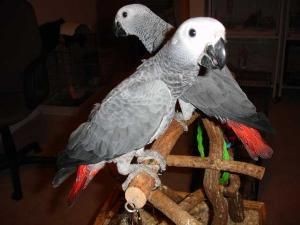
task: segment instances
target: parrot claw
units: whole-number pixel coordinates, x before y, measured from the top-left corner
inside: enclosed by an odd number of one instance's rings
[[[155,189],[161,185],[161,182],[159,178],[157,173],[154,171],[165,171],[166,169],[166,162],[163,156],[158,152],[157,151],[140,149],[141,150],[136,151],[137,162],[140,163],[143,161],[148,160],[155,160],[158,164],[159,165],[153,164],[155,165],[137,164],[130,164],[128,170],[129,174],[127,178],[123,184],[122,185],[123,190],[126,190],[129,184],[136,175],[141,172],[145,172],[151,176],[155,181],[155,185],[154,189]]]
[[[157,151],[149,150],[144,150],[146,151],[137,152],[136,157],[137,155],[137,162],[140,163],[143,161],[147,160],[151,160],[151,159],[155,160],[158,164],[159,165],[159,169],[161,172],[166,170],[166,161],[162,155]]]
[[[188,131],[188,127],[186,123],[185,122],[183,115],[181,112],[176,112],[174,118],[183,128],[183,129],[186,133]]]
[[[127,179],[123,182],[122,187],[123,190],[125,191],[128,187],[130,183],[133,179],[135,177],[141,172],[145,172],[151,176],[155,181],[155,185],[154,189],[155,189],[161,185],[161,182],[157,174],[158,173],[155,173],[153,169],[153,165],[136,164],[132,164],[130,168],[131,168],[132,172],[128,175]]]

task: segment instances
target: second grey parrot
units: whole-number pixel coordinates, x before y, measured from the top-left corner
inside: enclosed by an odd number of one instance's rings
[[[216,69],[214,64],[224,64],[225,52],[222,53],[222,42],[219,46],[218,56],[210,45],[203,54],[202,65],[210,69],[204,76],[198,76],[192,86],[180,96],[179,101],[183,115],[183,119],[189,119],[193,112],[195,107],[207,115],[218,119],[223,122],[226,122],[228,126],[232,128],[236,134],[243,143],[248,152],[253,159],[257,159],[258,157],[267,158],[271,157],[273,151],[263,140],[257,129],[265,131],[272,131],[273,129],[268,120],[262,113],[258,113],[255,107],[242,90],[226,66],[222,70]],[[152,53],[160,47],[158,40],[165,41],[162,37],[167,38],[167,34],[174,28],[169,24],[153,13],[150,9],[143,5],[139,4],[130,4],[119,9],[115,17],[115,29],[117,35],[134,35],[139,38],[150,53]],[[211,27],[205,27],[201,32],[202,35],[209,31]]]
[[[94,175],[103,167],[106,162],[115,162],[120,173],[126,175],[132,172],[130,164],[131,159],[137,154],[142,157],[144,146],[156,139],[164,132],[174,117],[176,100],[193,84],[198,74],[199,65],[202,61],[203,54],[208,45],[213,45],[225,37],[225,30],[222,24],[216,20],[209,18],[195,18],[187,21],[179,28],[170,41],[154,56],[143,62],[131,76],[122,82],[109,93],[103,101],[95,106],[91,113],[88,121],[80,125],[71,135],[67,146],[58,159],[58,171],[53,181],[53,186],[59,186],[77,167],[77,177],[69,196],[71,201],[75,198],[79,191],[85,188]],[[212,29],[202,36],[200,31],[209,24]],[[211,40],[211,43],[207,44],[207,39]]]

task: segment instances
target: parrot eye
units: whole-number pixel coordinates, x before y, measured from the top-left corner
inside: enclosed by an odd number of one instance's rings
[[[192,28],[189,30],[189,36],[191,37],[195,37],[196,35],[196,30]]]
[[[125,19],[127,16],[127,12],[123,12],[122,15]]]

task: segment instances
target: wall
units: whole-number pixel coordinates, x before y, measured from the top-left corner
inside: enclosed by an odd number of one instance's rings
[[[190,17],[194,17],[203,16],[205,15],[205,0],[190,0]]]
[[[86,24],[90,26],[90,28],[94,29],[96,25],[97,11],[96,4],[97,6],[97,0],[39,0],[29,0],[33,6],[38,20],[38,23],[41,24],[55,20],[62,17],[67,21],[74,22],[78,22]]]
[[[89,25],[91,29],[96,29],[97,26],[104,26],[100,24],[97,25],[97,20],[98,22],[100,18],[103,22],[109,20],[115,14],[117,9],[123,5],[127,4],[134,1],[126,0],[125,1],[117,0],[104,1],[98,0],[33,0],[29,0],[35,9],[36,14],[39,24],[55,20],[62,17],[67,21],[84,23]],[[184,8],[189,6],[190,17],[200,16],[204,15],[204,5],[205,0],[190,0],[188,5],[184,0],[180,0],[178,3],[179,8],[184,10],[179,16],[181,21],[187,17],[184,13],[188,11]]]

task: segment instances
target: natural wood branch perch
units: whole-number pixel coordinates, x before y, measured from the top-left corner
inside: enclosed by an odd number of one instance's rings
[[[167,157],[170,153],[175,145],[180,136],[182,135],[184,131],[182,125],[178,122],[175,120],[173,120],[171,124],[165,133],[159,138],[155,141],[151,148],[153,150],[157,151],[162,155],[165,157]],[[194,114],[190,120],[187,123],[188,126],[194,122],[199,116],[199,114]]]
[[[231,174],[232,179],[229,186],[225,187],[219,184],[221,171],[228,171],[234,173],[240,173],[260,179],[264,176],[264,168],[251,164],[229,160],[228,161],[222,160],[223,156],[223,148],[224,140],[222,131],[215,123],[207,119],[202,120],[209,138],[209,147],[210,151],[208,157],[203,159],[199,157],[183,156],[169,156],[172,149],[183,132],[183,127],[177,121],[173,121],[166,132],[152,145],[151,149],[160,153],[163,157],[167,158],[168,165],[182,167],[205,168],[204,181],[204,187],[207,197],[213,208],[213,214],[212,225],[226,225],[228,220],[228,204],[230,208],[230,215],[234,220],[239,221],[244,218],[242,205],[242,201],[238,192],[239,186],[239,178],[235,174]],[[175,199],[176,203],[159,190],[153,191],[154,181],[152,177],[143,171],[135,177],[130,184],[125,193],[126,202],[132,203],[138,208],[142,208],[145,204],[147,200],[155,207],[177,224],[186,224],[188,220],[190,224],[202,224],[188,213],[190,209],[183,203],[175,204],[179,202],[180,196],[176,195],[170,197]],[[199,116],[195,114],[192,119],[187,123],[190,124]],[[146,163],[156,164],[156,162],[143,161]]]
[[[167,158],[167,166],[182,167],[203,168],[207,168],[217,170],[228,171],[234,173],[238,173],[243,174],[254,177],[258,179],[262,179],[263,176],[266,168],[259,166],[248,163],[236,161],[231,161],[233,160],[228,161],[217,159],[218,160],[213,160],[210,158],[201,158],[197,156],[191,156],[173,155],[169,155]]]
[[[227,197],[229,213],[231,220],[237,223],[243,222],[245,218],[245,214],[244,209],[243,202],[240,192],[239,194],[240,182],[240,177],[234,174],[230,174],[230,181],[229,186],[225,187],[224,186],[223,192],[226,197]]]
[[[193,215],[198,221],[197,217],[201,217],[205,213],[207,213],[206,217],[204,218],[208,218],[208,212],[208,208],[204,200],[205,199],[203,191],[200,189],[192,193],[180,192],[173,190],[172,189],[168,187],[163,185],[158,190],[160,191],[169,198],[177,204],[182,210],[193,213]],[[169,223],[165,220],[159,222],[157,218],[153,216],[143,209],[140,210],[140,211],[143,223],[143,224],[152,225],[168,225]]]
[[[175,202],[178,203],[179,203],[185,198],[190,194],[186,192],[182,192],[176,191],[168,187],[169,186],[162,185],[159,189],[159,190]]]
[[[211,169],[206,169],[204,176],[204,188],[207,196],[212,205],[214,215],[212,221],[212,225],[227,225],[228,217],[228,209],[227,202],[223,194],[221,186],[219,185],[220,171]],[[209,138],[209,150],[210,148],[209,156],[211,160],[220,160],[222,159],[224,139],[221,129],[212,122],[207,119],[203,119],[203,123]]]
[[[202,225],[202,223],[198,221],[192,216],[173,201],[165,195],[164,195],[161,191],[157,190],[150,193],[148,200],[152,205],[163,213],[177,225],[188,225],[186,224],[193,225]]]
[[[201,207],[199,207],[201,203],[202,202],[203,202],[205,198],[204,195],[203,191],[200,189],[196,191],[187,195],[178,205],[181,209],[190,213],[190,211],[191,211],[197,207],[197,209]],[[166,221],[162,221],[159,225],[166,225],[167,223]]]
[[[134,204],[138,208],[142,208],[146,203],[148,197],[150,193],[154,187],[154,182],[153,178],[149,175],[145,173],[141,173],[134,178],[125,192],[125,197],[127,201]],[[158,139],[154,143],[151,148],[151,149],[159,152],[162,156],[166,157],[170,153],[177,141],[184,131],[182,125],[175,120],[173,120],[171,124],[165,133]],[[192,123],[200,116],[196,114],[188,121],[188,125]]]
[[[179,203],[179,206],[186,211],[189,211],[193,209],[196,205],[205,200],[205,197],[203,191],[200,189],[198,189],[198,190],[194,192],[189,194],[186,198]]]

